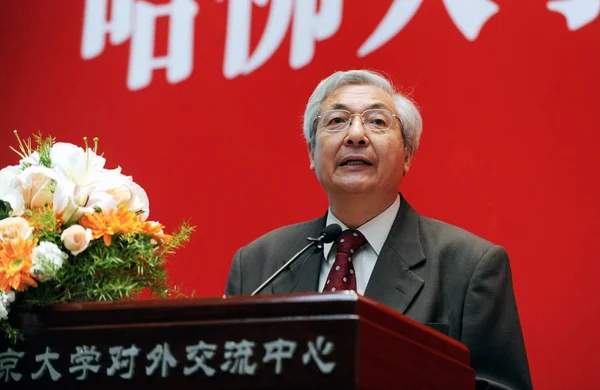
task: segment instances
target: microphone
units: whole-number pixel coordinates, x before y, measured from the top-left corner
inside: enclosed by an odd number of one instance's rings
[[[336,224],[330,224],[323,229],[320,234],[318,238],[312,238],[308,237],[307,240],[312,242],[323,243],[329,243],[334,241],[342,234],[342,229],[340,225]]]
[[[250,296],[254,296],[260,292],[274,280],[278,276],[284,271],[305,252],[314,245],[318,245],[335,241],[342,233],[342,228],[337,224],[332,224],[325,227],[321,232],[319,236],[315,238],[307,237],[309,243],[291,258],[280,268],[250,294]]]

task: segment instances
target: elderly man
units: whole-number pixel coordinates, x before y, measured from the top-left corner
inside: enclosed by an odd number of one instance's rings
[[[529,369],[512,284],[508,256],[504,249],[457,227],[419,215],[397,191],[418,148],[422,125],[420,113],[411,101],[397,92],[386,78],[371,71],[353,70],[333,73],[319,84],[308,101],[304,119],[304,132],[307,140],[310,165],[328,196],[329,210],[323,218],[280,228],[265,235],[237,251],[234,257],[226,289],[228,295],[249,294],[281,266],[283,261],[301,249],[306,243],[305,237],[315,237],[329,224],[337,223],[345,230],[335,244],[325,244],[323,250],[301,257],[291,269],[272,282],[271,293],[331,291],[350,289],[380,302],[465,344],[471,352],[471,363],[476,372],[478,388],[531,389]]]

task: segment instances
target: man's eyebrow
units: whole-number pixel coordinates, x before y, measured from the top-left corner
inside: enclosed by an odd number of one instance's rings
[[[341,103],[335,103],[328,109],[343,109],[347,110],[348,108],[347,106]]]
[[[365,108],[365,110],[368,109],[385,109],[389,110],[391,109],[384,104],[382,103],[375,103]],[[347,105],[346,105],[342,103],[335,103],[329,108],[328,109],[338,110],[339,109],[350,111],[350,110]]]

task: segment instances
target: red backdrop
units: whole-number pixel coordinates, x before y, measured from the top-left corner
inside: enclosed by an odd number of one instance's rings
[[[82,144],[82,137],[98,137],[109,169],[119,166],[149,193],[152,219],[173,227],[188,217],[197,228],[190,245],[172,258],[169,268],[173,281],[203,297],[222,294],[234,250],[272,228],[322,215],[327,207],[326,198],[310,169],[301,130],[301,118],[307,99],[319,80],[336,70],[368,68],[385,72],[418,102],[424,118],[422,145],[401,190],[420,213],[457,224],[506,247],[511,257],[516,292],[534,384],[539,389],[600,389],[598,374],[600,341],[596,328],[600,315],[599,258],[595,241],[600,231],[598,156],[600,40],[599,0],[531,1],[486,0],[442,1],[403,0],[374,2],[330,1],[211,1],[178,0],[153,2],[118,0],[109,12],[105,0],[54,2],[42,1],[4,2],[0,5],[0,166],[17,164],[17,157],[7,146],[15,144],[11,130],[18,129],[23,137],[39,131],[67,142]],[[379,47],[365,54],[363,46],[380,24]]]

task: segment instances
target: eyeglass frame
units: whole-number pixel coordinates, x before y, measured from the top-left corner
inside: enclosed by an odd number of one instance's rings
[[[320,128],[329,133],[340,133],[344,132],[348,130],[352,124],[352,117],[359,116],[361,121],[361,124],[366,131],[371,132],[375,132],[377,131],[367,129],[364,123],[362,116],[365,112],[374,110],[378,110],[387,111],[393,117],[397,119],[400,126],[401,133],[403,133],[403,128],[401,120],[398,115],[395,114],[390,110],[386,108],[370,108],[365,110],[359,114],[358,113],[354,114],[347,110],[343,109],[333,109],[325,110],[323,113],[330,111],[341,111],[349,113],[351,119],[347,123],[346,127],[341,130],[328,130],[321,126]],[[313,123],[323,117],[323,115],[317,115],[313,121]],[[389,128],[378,131],[387,132],[394,126],[391,124]],[[319,129],[318,122],[315,131]]]

